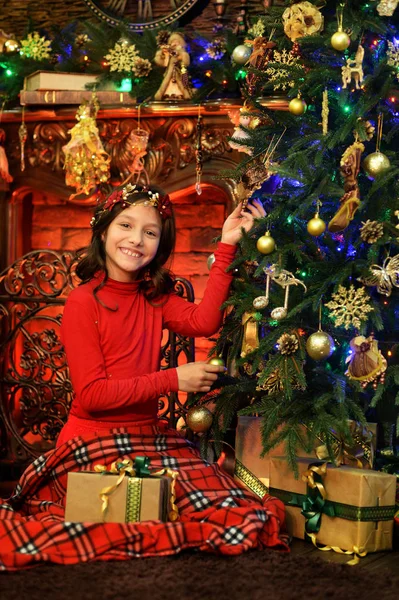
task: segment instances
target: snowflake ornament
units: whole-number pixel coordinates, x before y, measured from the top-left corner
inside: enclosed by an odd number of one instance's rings
[[[31,58],[35,60],[40,61],[50,58],[51,54],[51,41],[42,36],[37,32],[33,32],[33,34],[29,33],[25,39],[21,41],[20,55],[27,58]]]
[[[387,64],[395,68],[396,70],[396,77],[399,81],[399,43],[394,43],[390,41],[387,41],[388,45],[387,56],[388,57]]]
[[[265,26],[261,19],[258,19],[258,21],[252,25],[252,27],[248,30],[248,34],[254,37],[254,38],[258,37],[262,37],[265,31]]]
[[[108,61],[110,67],[110,71],[125,72],[130,72],[134,70],[135,65],[138,54],[135,45],[123,42],[117,42],[115,45],[104,58]]]
[[[276,90],[280,89],[284,91],[290,87],[294,87],[295,83],[294,79],[292,77],[292,73],[291,69],[292,67],[303,70],[303,66],[299,62],[299,57],[295,55],[292,51],[287,52],[284,48],[281,52],[274,50],[272,62],[275,66],[270,66],[266,69],[266,73],[269,77],[269,81],[274,83],[273,89]]]
[[[332,300],[324,305],[330,309],[329,316],[335,320],[335,327],[343,326],[347,330],[351,327],[360,328],[362,321],[367,321],[369,313],[375,309],[369,304],[370,298],[364,287],[356,289],[352,284],[348,289],[339,284],[338,291],[332,294]]]

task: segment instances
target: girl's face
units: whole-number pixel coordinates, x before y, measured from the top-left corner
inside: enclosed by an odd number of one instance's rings
[[[140,205],[130,206],[124,210],[112,221],[103,237],[105,248],[107,272],[110,278],[122,282],[127,282],[135,280],[140,270],[147,266],[153,259],[157,252],[160,240],[162,224],[160,215],[155,207]]]

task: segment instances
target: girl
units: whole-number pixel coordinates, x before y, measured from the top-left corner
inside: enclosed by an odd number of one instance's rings
[[[238,485],[215,464],[210,465],[202,460],[195,448],[178,433],[157,420],[158,396],[172,391],[207,392],[224,368],[199,361],[160,372],[160,350],[163,327],[187,336],[210,336],[220,328],[222,317],[220,307],[227,297],[232,277],[226,270],[231,263],[243,230],[250,231],[255,219],[266,215],[260,202],[249,203],[247,212],[239,205],[225,221],[203,300],[197,306],[173,294],[173,280],[165,266],[173,250],[175,239],[175,225],[171,200],[159,190],[129,185],[111,194],[103,205],[98,207],[91,222],[93,232],[90,247],[76,269],[83,283],[69,294],[62,321],[62,335],[75,394],[67,423],[60,433],[56,449],[37,459],[25,472],[10,502],[12,508],[24,506],[18,517],[21,534],[11,534],[0,545],[0,562],[11,570],[41,560],[69,563],[90,560],[125,559],[135,556],[167,555],[189,547],[235,555],[251,548],[274,547],[287,550],[287,537],[281,532],[285,507],[276,499],[266,495],[261,501]],[[63,522],[67,471],[94,470],[95,464],[109,465],[115,460],[139,455],[149,456],[152,468],[172,468],[180,473],[176,483],[176,501],[180,520],[172,523],[159,522],[78,524]],[[0,520],[0,541],[3,524]]]

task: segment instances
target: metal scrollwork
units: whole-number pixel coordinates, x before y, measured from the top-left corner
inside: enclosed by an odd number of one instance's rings
[[[53,447],[60,431],[67,418],[73,394],[65,352],[60,340],[60,329],[63,307],[69,293],[77,284],[75,272],[78,256],[72,252],[58,253],[54,251],[38,250],[25,255],[0,274],[0,459],[23,465]],[[177,366],[182,361],[194,361],[194,340],[169,331],[168,337],[162,348],[162,368]],[[184,404],[175,392],[160,399],[160,417],[174,427],[184,415]],[[177,294],[191,301],[195,300],[191,284],[183,279],[177,279],[175,289]]]

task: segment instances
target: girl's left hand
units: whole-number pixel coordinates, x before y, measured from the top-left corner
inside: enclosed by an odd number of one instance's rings
[[[226,220],[223,226],[222,231],[221,241],[228,244],[235,245],[239,242],[242,236],[242,228],[247,232],[253,227],[255,219],[259,219],[265,217],[266,213],[262,203],[258,200],[253,200],[247,204],[248,211],[242,209],[242,203],[241,201]]]

